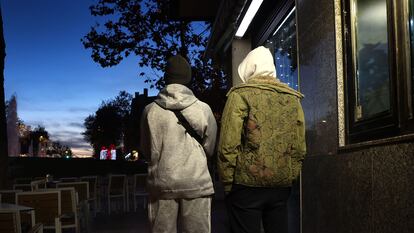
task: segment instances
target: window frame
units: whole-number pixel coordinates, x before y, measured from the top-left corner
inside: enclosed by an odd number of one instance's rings
[[[356,73],[356,57],[353,44],[356,38],[353,31],[352,18],[357,16],[351,10],[351,4],[358,0],[342,0],[343,33],[344,37],[343,42],[344,54],[343,52],[344,66],[345,102],[346,130],[346,144],[350,144],[360,142],[391,137],[401,133],[401,116],[406,114],[399,114],[401,107],[402,93],[398,89],[402,78],[398,78],[400,73],[399,69],[401,66],[399,56],[397,49],[400,44],[396,35],[400,30],[395,20],[398,14],[395,10],[394,0],[386,0],[387,7],[388,47],[388,53],[390,90],[390,110],[386,112],[376,114],[366,119],[356,120],[355,110],[356,106],[356,89],[355,85]]]

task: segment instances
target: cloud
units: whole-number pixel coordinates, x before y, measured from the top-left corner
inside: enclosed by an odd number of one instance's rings
[[[56,131],[51,131],[49,132],[52,137],[56,139],[54,140],[59,140],[63,141],[63,140],[67,141],[72,139],[81,138],[83,139],[83,135],[79,131],[65,130],[60,130]]]
[[[92,148],[88,149],[84,149],[72,148],[72,153],[77,157],[83,158],[88,157],[92,157],[93,153],[93,152]]]
[[[57,128],[61,126],[61,123],[57,122],[50,122],[52,123],[48,123],[47,126],[50,127]]]
[[[45,125],[43,121],[28,121],[24,123],[27,125],[29,125],[33,127],[31,128],[35,128],[40,125],[40,126],[44,127],[44,125]]]
[[[68,126],[76,128],[85,129],[83,124],[82,123],[74,122],[70,122],[72,123],[68,123]]]
[[[97,109],[98,108],[92,107],[70,107],[72,108],[68,108],[67,111],[71,112],[75,112],[77,113],[81,112],[90,113],[92,114],[93,112],[94,114]]]

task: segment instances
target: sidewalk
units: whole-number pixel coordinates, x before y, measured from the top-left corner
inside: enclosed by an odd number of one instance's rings
[[[146,211],[141,208],[136,212],[132,212],[124,214],[119,213],[114,213],[109,216],[105,215],[99,215],[93,220],[92,225],[92,233],[145,233],[149,232],[149,227],[148,225]],[[228,224],[226,211],[224,201],[214,199],[212,206],[212,215],[211,219],[212,223],[212,233],[225,233],[229,232],[228,228],[229,228]]]
[[[147,219],[147,215],[146,211],[142,208],[138,208],[137,212],[121,213],[113,213],[109,216],[104,213],[98,213],[97,217],[92,220],[91,233],[145,233],[149,232],[149,227]],[[212,224],[212,233],[229,233],[229,227],[228,220],[224,200],[224,193],[222,188],[219,182],[215,182],[215,187],[216,193],[213,200],[212,205],[212,214],[211,218]]]

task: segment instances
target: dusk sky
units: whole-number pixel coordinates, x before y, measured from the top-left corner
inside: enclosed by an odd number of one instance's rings
[[[91,59],[89,50],[85,50],[80,40],[98,20],[90,15],[89,6],[98,0],[0,0],[2,9],[6,47],[5,78],[5,85],[6,101],[13,94],[17,95],[18,115],[24,123],[33,127],[40,125],[45,127],[53,141],[57,141],[70,146],[75,155],[90,155],[93,151],[80,133],[84,131],[83,124],[85,118],[96,111],[102,101],[114,98],[122,89],[132,94],[138,92],[142,93],[144,88],[150,86],[144,83],[144,79],[138,77],[139,71],[137,58],[132,56],[116,67],[108,68],[103,68]],[[151,89],[149,95],[155,95],[158,91]]]

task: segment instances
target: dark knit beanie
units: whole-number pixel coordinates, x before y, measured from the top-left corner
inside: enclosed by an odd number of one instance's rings
[[[185,85],[191,82],[191,67],[187,61],[180,55],[176,55],[171,57],[167,60],[164,77],[165,77],[166,84],[180,84]]]

